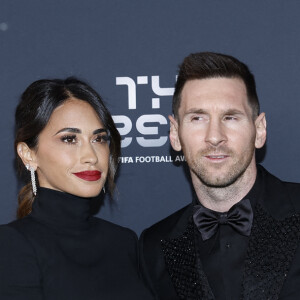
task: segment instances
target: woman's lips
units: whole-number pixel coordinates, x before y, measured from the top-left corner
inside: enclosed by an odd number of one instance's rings
[[[84,171],[82,172],[72,173],[76,176],[84,180],[89,181],[96,181],[100,179],[101,177],[101,172],[97,171]]]

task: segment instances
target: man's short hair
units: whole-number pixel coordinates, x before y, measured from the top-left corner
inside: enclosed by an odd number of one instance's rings
[[[179,73],[175,87],[175,91],[173,97],[172,108],[175,118],[178,119],[178,112],[181,100],[181,94],[184,86],[187,81],[195,79],[224,78],[237,78],[242,80],[246,86],[248,101],[253,113],[253,119],[255,119],[259,114],[260,109],[259,102],[256,91],[256,86],[254,77],[247,66],[232,56],[210,52],[201,52],[197,53],[193,53],[186,57],[179,67]]]

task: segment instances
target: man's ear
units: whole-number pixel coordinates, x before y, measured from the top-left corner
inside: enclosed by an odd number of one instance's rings
[[[175,151],[181,151],[182,148],[181,145],[178,133],[178,123],[173,116],[169,115],[170,125],[170,135],[169,133],[170,140],[172,147]]]
[[[267,132],[266,129],[267,126],[266,121],[265,113],[261,113],[257,118],[255,121],[256,132],[255,147],[258,149],[263,147],[265,143],[266,139]]]
[[[19,156],[23,162],[25,166],[28,165],[30,165],[35,171],[37,167],[35,151],[29,148],[27,144],[23,142],[19,142],[17,146],[17,152]]]

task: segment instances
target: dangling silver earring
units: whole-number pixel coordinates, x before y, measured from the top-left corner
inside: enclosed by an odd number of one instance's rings
[[[37,192],[36,181],[35,176],[35,172],[33,167],[28,164],[26,164],[27,171],[28,170],[30,171],[31,179],[32,188],[34,196],[36,196]]]
[[[105,195],[105,186],[103,186],[103,191]]]

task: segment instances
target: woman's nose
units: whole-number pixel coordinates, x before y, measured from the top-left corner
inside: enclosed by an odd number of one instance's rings
[[[80,160],[82,164],[87,163],[92,164],[92,165],[97,163],[98,162],[98,158],[94,148],[92,144],[89,142],[85,143],[81,146],[81,156]]]

